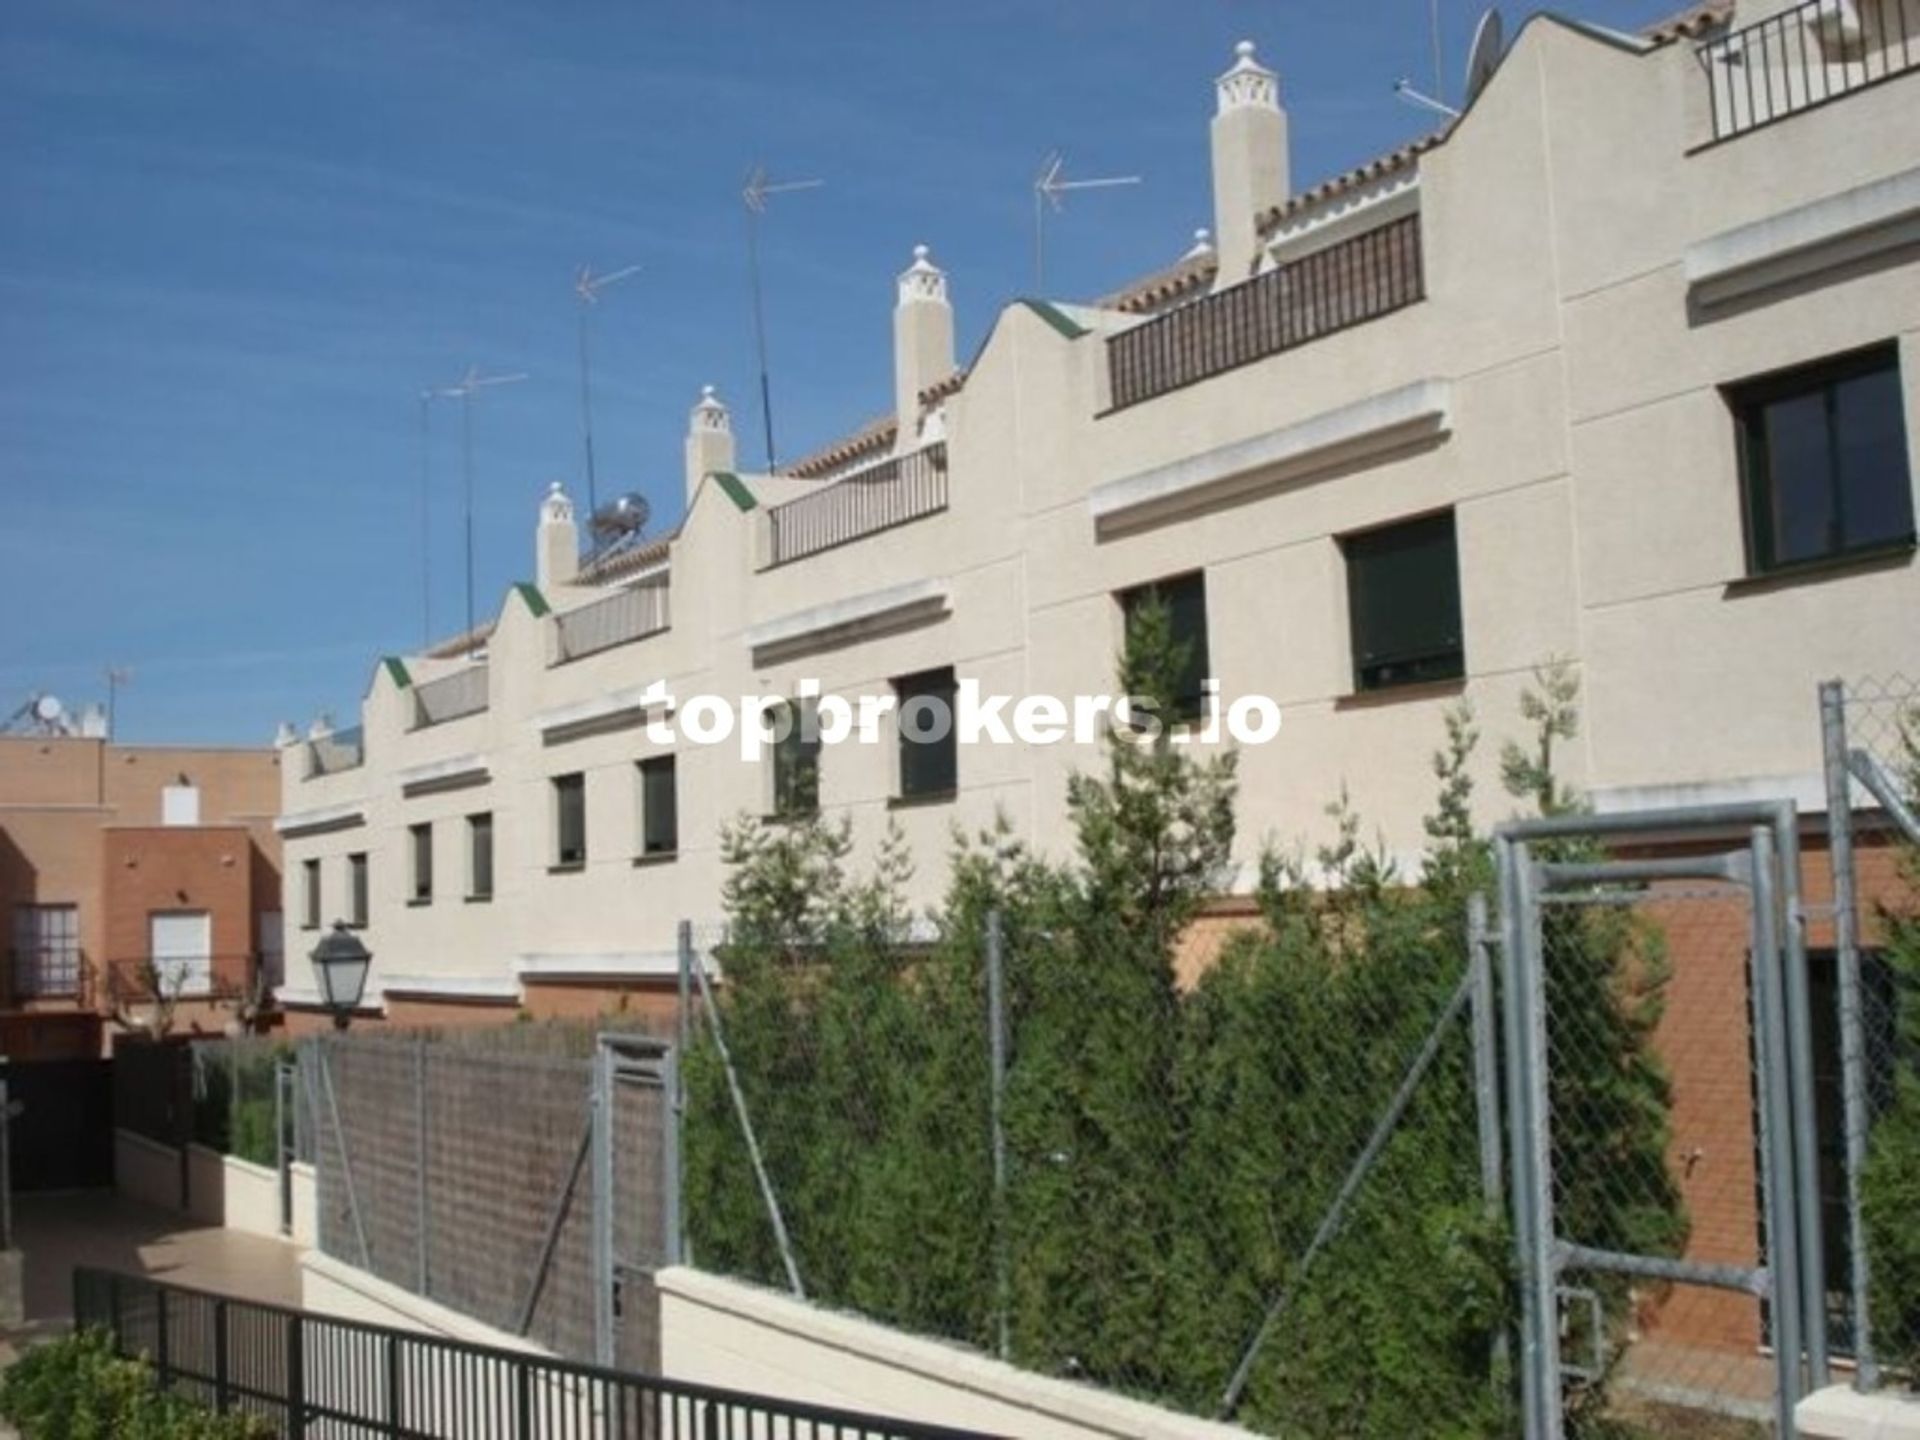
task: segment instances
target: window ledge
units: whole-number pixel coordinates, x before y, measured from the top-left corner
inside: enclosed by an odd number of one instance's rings
[[[431,897],[414,897],[409,899],[405,903],[408,908],[424,908],[429,906],[433,903]]]
[[[479,904],[490,903],[494,897],[491,892],[482,894],[469,894],[463,897],[463,903],[470,904]]]
[[[958,789],[947,789],[939,791],[916,795],[895,795],[888,798],[886,805],[888,810],[904,810],[943,805],[951,803],[958,799]]]
[[[760,819],[762,824],[803,824],[817,819],[820,813],[818,807],[804,811],[770,812],[762,815]]]
[[[674,850],[648,852],[634,856],[631,863],[635,867],[644,867],[672,863],[678,859],[678,851]]]
[[[1335,712],[1371,708],[1399,703],[1459,696],[1465,692],[1466,682],[1464,676],[1452,679],[1398,684],[1377,689],[1353,692],[1334,698]]]
[[[1916,553],[1916,541],[1910,538],[1889,544],[1792,564],[1735,579],[1725,584],[1723,596],[1730,599],[1753,594],[1763,594],[1802,584],[1842,578],[1866,572],[1903,568],[1911,563]]]
[[[553,863],[547,867],[547,873],[551,875],[567,874],[583,872],[586,868],[585,860]]]

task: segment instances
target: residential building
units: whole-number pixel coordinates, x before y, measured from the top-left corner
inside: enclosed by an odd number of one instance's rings
[[[120,1029],[170,1027],[173,1033],[221,1033],[236,1023],[257,1023],[281,976],[280,843],[272,825],[281,794],[276,750],[118,745],[102,735],[0,734],[0,906],[7,928],[7,965],[0,979],[0,1051],[13,1061],[100,1055]]]
[[[685,450],[686,515],[671,533],[580,563],[578,520],[557,485],[539,507],[535,573],[476,635],[375,665],[357,731],[298,742],[282,767],[288,898],[301,950],[333,919],[361,922],[375,958],[369,1001],[393,1020],[469,1019],[671,1003],[676,925],[719,916],[724,822],[811,806],[851,821],[860,854],[897,826],[915,858],[914,901],[938,896],[953,835],[1006,822],[1045,853],[1068,849],[1067,778],[1098,761],[1093,746],[840,744],[739,759],[738,747],[654,739],[647,691],[662,684],[686,729],[689,697],[913,696],[974,682],[989,696],[1107,694],[1130,599],[1156,586],[1229,700],[1266,694],[1285,714],[1277,739],[1241,749],[1241,885],[1264,843],[1325,838],[1327,802],[1343,792],[1396,856],[1417,857],[1447,708],[1467,700],[1489,736],[1473,766],[1482,818],[1507,815],[1496,755],[1539,665],[1564,658],[1581,682],[1582,729],[1557,759],[1602,808],[1778,793],[1820,810],[1817,681],[1914,667],[1920,586],[1913,561],[1920,380],[1920,81],[1907,66],[1920,38],[1824,22],[1828,7],[1708,4],[1636,37],[1542,15],[1527,22],[1461,117],[1441,132],[1311,187],[1290,183],[1283,79],[1244,45],[1213,87],[1214,242],[1095,304],[1026,299],[1004,306],[977,354],[957,364],[948,278],[922,246],[897,279],[893,413],[771,476],[741,466],[727,408],[709,388],[692,410]],[[284,998],[311,1010],[317,994],[298,965]]]

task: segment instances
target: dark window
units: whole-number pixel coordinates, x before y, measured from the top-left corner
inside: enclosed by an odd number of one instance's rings
[[[78,906],[70,904],[16,904],[13,913],[13,982],[15,995],[22,999],[79,994],[81,961],[78,926]]]
[[[1165,608],[1174,662],[1173,692],[1174,720],[1190,721],[1201,717],[1205,703],[1204,683],[1210,676],[1204,572],[1195,572],[1127,589],[1119,595],[1129,648],[1133,644],[1143,612],[1156,604]]]
[[[368,924],[369,902],[368,856],[364,853],[353,853],[347,857],[350,905],[349,923],[356,927],[364,927]]]
[[[433,863],[431,826],[427,822],[409,826],[411,861],[411,897],[414,903],[430,903],[433,893]]]
[[[1459,678],[1465,673],[1455,521],[1451,511],[1347,537],[1343,540],[1348,582],[1349,615],[1356,691],[1375,691],[1401,685]]]
[[[641,853],[645,855],[667,855],[677,851],[677,806],[675,757],[664,754],[639,762]]]
[[[468,898],[476,900],[491,899],[493,891],[493,818],[490,812],[479,812],[467,817],[468,845]]]
[[[953,669],[948,667],[902,677],[894,681],[898,737],[899,796],[904,799],[922,799],[952,794],[957,789],[956,681]]]
[[[1740,385],[1728,392],[1737,420],[1745,486],[1749,569],[1756,573],[1913,542],[1915,530],[1897,347],[1888,345]]]
[[[302,924],[305,929],[319,928],[322,903],[320,864],[319,859],[308,859],[302,864],[303,884],[302,909]]]
[[[767,710],[766,717],[773,746],[773,783],[772,812],[778,818],[797,818],[817,813],[819,804],[820,756],[821,744],[816,726],[812,724],[809,712],[802,707],[789,702]]]
[[[562,867],[583,866],[587,859],[584,775],[578,772],[556,777],[553,781],[555,837],[555,863]]]

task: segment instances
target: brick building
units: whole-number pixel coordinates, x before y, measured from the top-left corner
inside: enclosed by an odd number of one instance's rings
[[[272,826],[279,790],[278,755],[270,749],[121,746],[102,738],[64,735],[0,735],[0,908],[6,923],[6,966],[0,976],[0,1053],[18,1060],[99,1054],[127,1023],[152,1027],[169,1001],[174,1032],[220,1031],[252,1013],[280,971],[280,844]]]

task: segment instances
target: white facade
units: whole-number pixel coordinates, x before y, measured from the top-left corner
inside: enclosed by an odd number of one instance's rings
[[[1920,584],[1910,536],[1920,436],[1920,71],[1908,71],[1776,117],[1726,111],[1725,52],[1695,46],[1786,9],[1770,0],[1639,41],[1537,16],[1447,136],[1275,204],[1288,172],[1279,84],[1223,75],[1212,141],[1219,245],[1106,306],[1011,304],[961,378],[930,375],[952,335],[944,281],[924,254],[899,279],[895,419],[779,476],[735,475],[726,416],[710,394],[694,410],[687,448],[689,512],[671,540],[566,578],[554,501],[538,533],[541,585],[509,592],[485,645],[484,678],[459,657],[382,662],[364,702],[363,763],[310,775],[304,755],[283,766],[288,913],[302,918],[304,861],[320,863],[321,921],[345,913],[348,855],[368,854],[373,987],[397,995],[513,1001],[531,980],[670,977],[676,922],[719,917],[721,824],[771,807],[770,763],[650,735],[642,697],[658,682],[675,695],[794,697],[805,680],[844,696],[888,695],[893,680],[946,666],[991,694],[1071,696],[1111,690],[1124,589],[1201,571],[1211,669],[1227,695],[1271,695],[1286,715],[1278,740],[1242,751],[1239,856],[1249,872],[1263,842],[1325,838],[1324,806],[1342,790],[1396,854],[1418,854],[1445,709],[1465,697],[1481,722],[1477,803],[1487,820],[1505,815],[1496,755],[1536,666],[1570,659],[1581,681],[1582,732],[1562,757],[1567,778],[1600,799],[1800,786],[1819,769],[1815,683],[1920,665]],[[1907,534],[1842,560],[1777,571],[1755,562],[1731,386],[1875,345],[1893,347],[1904,419]],[[894,746],[834,745],[822,757],[820,804],[869,846],[896,823],[916,858],[916,899],[938,896],[953,835],[1005,819],[1046,852],[1067,851],[1066,777],[1099,761],[1091,747],[963,746],[952,797],[902,804]],[[1372,691],[1357,687],[1348,586],[1356,535],[1438,511],[1453,516],[1464,676]],[[1153,318],[1219,339],[1194,317],[1317,274],[1339,293],[1288,312],[1318,336],[1130,403],[1116,403],[1116,345]],[[638,763],[673,751],[678,845],[646,853]],[[584,774],[585,863],[559,863],[557,776]],[[468,900],[466,821],[491,815],[492,895]],[[436,887],[429,903],[409,903],[410,826],[431,825]],[[1263,275],[1246,282],[1226,264],[1252,203]],[[1341,249],[1390,227],[1418,252]],[[1360,324],[1341,321],[1341,304],[1390,310]],[[304,963],[294,961],[288,998],[312,994]]]

